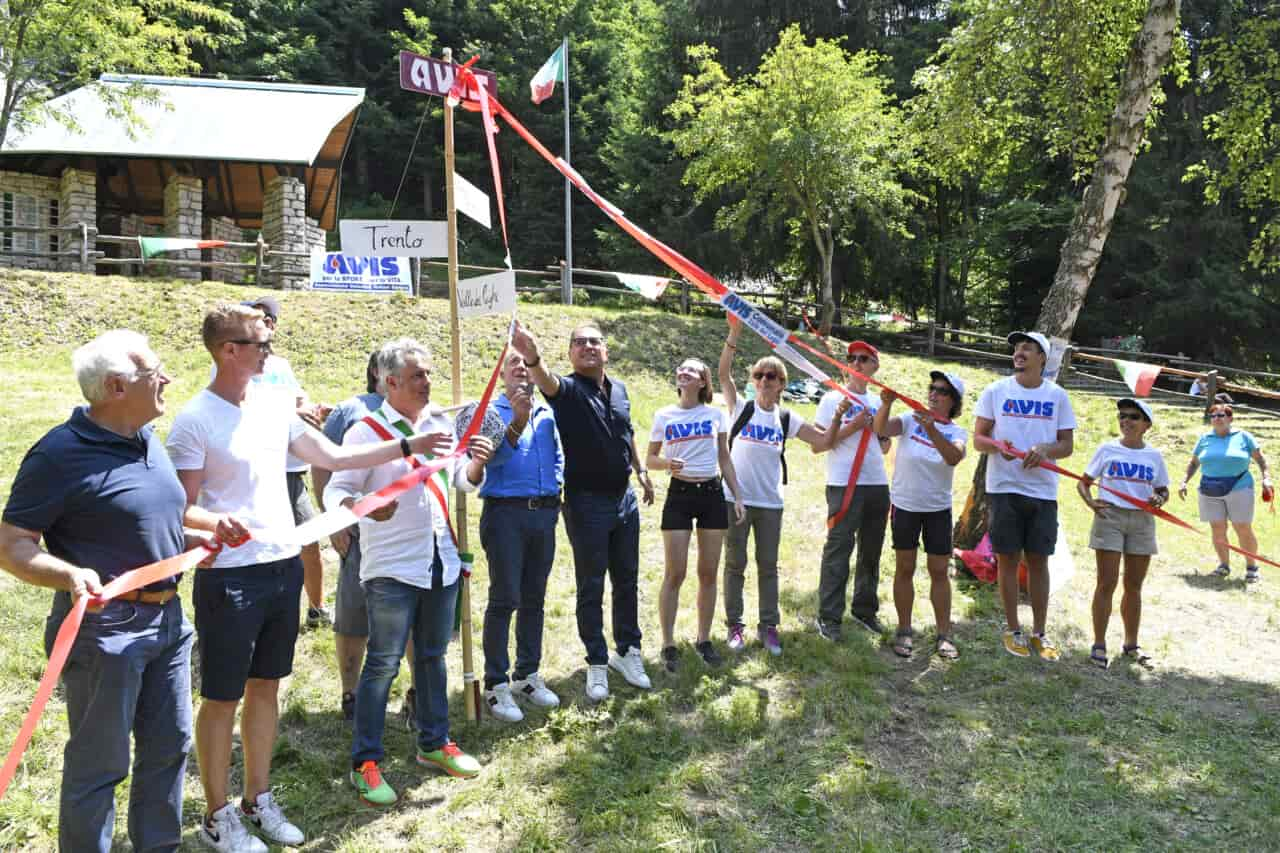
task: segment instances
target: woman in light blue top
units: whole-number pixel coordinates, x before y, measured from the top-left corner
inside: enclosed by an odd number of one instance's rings
[[[1229,404],[1218,404],[1209,409],[1213,430],[1202,436],[1195,447],[1179,492],[1179,497],[1185,499],[1189,482],[1198,468],[1203,468],[1199,486],[1199,506],[1200,520],[1210,523],[1214,545],[1219,561],[1213,575],[1224,578],[1230,574],[1227,522],[1234,526],[1240,548],[1257,554],[1258,545],[1252,526],[1254,507],[1254,482],[1249,472],[1250,460],[1256,461],[1262,475],[1264,496],[1271,490],[1271,484],[1265,459],[1254,437],[1248,431],[1232,429],[1233,409]],[[1248,559],[1246,566],[1246,582],[1253,583],[1260,580],[1258,566]]]

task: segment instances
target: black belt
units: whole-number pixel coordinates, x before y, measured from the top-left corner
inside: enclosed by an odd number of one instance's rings
[[[717,476],[710,479],[695,482],[674,478],[670,479],[668,488],[670,492],[683,493],[699,492],[712,493],[722,493],[721,477]]]
[[[529,497],[488,497],[486,501],[504,505],[520,506],[532,511],[545,508],[555,508],[560,506],[561,500],[559,493],[552,495]]]

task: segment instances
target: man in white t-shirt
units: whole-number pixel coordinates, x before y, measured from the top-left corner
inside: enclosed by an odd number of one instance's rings
[[[851,612],[857,624],[876,634],[885,630],[877,617],[879,606],[878,593],[879,565],[890,505],[888,479],[884,458],[890,443],[872,433],[873,420],[880,401],[867,394],[867,380],[852,375],[847,386],[853,398],[832,390],[822,396],[814,421],[816,427],[825,431],[822,439],[814,443],[814,452],[828,452],[826,497],[828,518],[839,516],[838,521],[829,529],[822,555],[819,586],[819,633],[827,639],[839,640],[851,559],[856,544],[857,554]],[[870,378],[879,368],[878,350],[862,340],[848,344],[848,359],[853,369]],[[864,456],[850,503],[842,515],[841,510],[859,445],[867,434]]]
[[[305,840],[301,831],[287,820],[269,789],[270,764],[277,730],[279,680],[291,672],[299,621],[298,602],[303,575],[298,546],[290,541],[294,524],[284,472],[288,452],[333,471],[376,465],[415,452],[446,453],[453,445],[453,434],[431,434],[355,447],[338,447],[297,418],[292,399],[254,386],[251,378],[262,371],[271,349],[271,335],[261,311],[241,305],[222,304],[205,314],[201,335],[216,364],[215,378],[177,415],[166,444],[186,494],[185,526],[216,531],[222,541],[243,541],[240,546],[221,550],[211,569],[197,572],[193,585],[196,626],[200,641],[201,703],[196,722],[196,747],[207,810],[197,837],[215,850],[266,851],[268,847],[246,831],[241,815],[277,845],[299,845]],[[244,792],[239,808],[226,801],[236,711],[242,697],[241,737],[244,760]]]
[[[987,454],[986,487],[990,501],[989,532],[993,550],[997,556],[1000,592],[1008,626],[1002,637],[1005,650],[1018,657],[1029,657],[1032,648],[1045,660],[1056,661],[1060,652],[1045,635],[1049,590],[1048,557],[1054,553],[1057,536],[1057,474],[1039,466],[1041,461],[1062,459],[1072,455],[1075,420],[1068,396],[1060,386],[1042,376],[1050,346],[1047,338],[1039,332],[1014,332],[1007,338],[1013,349],[1013,375],[992,383],[980,395],[975,414],[975,449]],[[1028,568],[1028,586],[1033,615],[1033,630],[1029,646],[1018,616],[1018,564],[1023,558]],[[1022,459],[981,442],[983,438],[1006,442],[1027,455]]]

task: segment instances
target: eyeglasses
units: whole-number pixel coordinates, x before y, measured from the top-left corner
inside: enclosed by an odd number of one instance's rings
[[[257,347],[261,353],[268,354],[272,353],[272,343],[270,338],[264,340],[258,341],[246,339],[232,339],[225,342],[241,345],[252,345]]]
[[[850,355],[848,359],[851,362],[859,363],[860,362],[869,362],[874,360],[874,357],[868,354],[858,354],[854,355]]]
[[[953,392],[951,388],[947,386],[937,385],[929,385],[929,392],[944,395],[951,396]]]
[[[773,381],[779,378],[778,373],[771,371],[757,371],[752,374],[753,379],[758,381],[759,380]]]
[[[166,373],[164,363],[158,363],[155,367],[139,369],[135,371],[135,378],[140,379],[148,379],[154,376]]]
[[[1218,412],[1214,412],[1216,413],[1211,413],[1209,417],[1212,419],[1226,419],[1232,417],[1232,413]]]
[[[1139,421],[1144,420],[1144,416],[1142,414],[1135,412],[1122,412],[1118,413],[1118,420],[1128,420]]]
[[[575,337],[571,339],[571,345],[580,347],[591,346],[603,346],[605,341],[603,337],[595,336],[589,337]]]

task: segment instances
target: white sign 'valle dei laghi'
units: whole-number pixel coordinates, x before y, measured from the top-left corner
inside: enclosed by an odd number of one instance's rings
[[[500,272],[459,281],[457,288],[458,310],[460,319],[492,314],[509,314],[514,311],[516,302],[515,272],[509,269]]]

